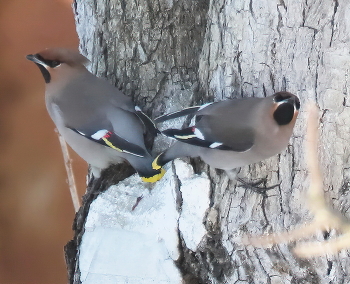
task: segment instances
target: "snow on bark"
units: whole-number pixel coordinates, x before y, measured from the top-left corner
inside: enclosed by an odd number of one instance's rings
[[[178,234],[182,234],[185,244],[195,252],[206,232],[202,222],[209,204],[209,180],[205,174],[195,175],[191,166],[181,161],[176,161],[174,169],[169,168],[164,178],[152,188],[141,181],[138,176],[134,175],[111,187],[101,194],[91,203],[85,224],[85,232],[82,238],[79,257],[80,279],[84,284],[101,283],[181,283],[181,276],[175,263],[179,258],[178,244],[179,246]],[[177,202],[181,203],[181,212],[177,210]],[[177,190],[181,190],[181,200],[177,199],[178,194]],[[181,184],[180,188],[174,184]]]
[[[181,184],[179,189],[182,197],[181,212],[179,220],[179,229],[187,248],[195,252],[199,244],[206,233],[206,229],[203,223],[209,203],[210,181],[204,172],[202,175],[195,175],[191,166],[179,160],[174,161],[175,167],[175,172]]]
[[[173,183],[172,171],[167,171],[165,178],[150,191],[136,174],[121,182],[116,186],[111,186],[108,190],[101,194],[92,202],[85,225],[85,233],[82,239],[80,251],[79,262],[82,283],[90,284],[99,283],[180,283],[180,273],[173,262],[179,258],[177,233],[178,213],[176,209],[176,201]],[[103,275],[103,280],[99,278]]]

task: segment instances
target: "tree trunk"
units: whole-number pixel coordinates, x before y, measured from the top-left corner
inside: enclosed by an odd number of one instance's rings
[[[292,245],[282,244],[265,249],[242,244],[241,237],[246,234],[258,234],[288,230],[311,219],[304,198],[309,182],[304,153],[306,111],[304,107],[309,100],[316,102],[320,109],[321,136],[319,149],[324,177],[324,188],[335,209],[347,216],[350,173],[348,163],[350,155],[350,118],[348,94],[349,90],[350,48],[350,2],[343,0],[292,1],[250,0],[223,1],[160,0],[116,1],[87,0],[74,2],[74,7],[81,50],[91,61],[91,72],[106,78],[134,100],[146,113],[153,117],[189,106],[211,101],[252,96],[263,97],[285,89],[299,96],[302,106],[289,146],[281,154],[256,164],[241,168],[238,176],[249,181],[267,177],[267,186],[280,184],[264,194],[259,194],[228,178],[224,172],[209,167],[197,159],[177,160],[167,166],[167,173],[161,181],[152,186],[144,184],[136,175],[123,179],[132,173],[126,164],[106,171],[99,181],[91,180],[84,201],[75,223],[76,237],[66,247],[71,283],[218,283],[350,283],[348,253],[344,250],[337,255],[300,259],[291,252]],[[172,143],[167,138],[158,137],[153,149],[157,153]],[[178,119],[163,126],[179,127],[185,122]],[[335,231],[315,236],[318,240],[335,236]]]

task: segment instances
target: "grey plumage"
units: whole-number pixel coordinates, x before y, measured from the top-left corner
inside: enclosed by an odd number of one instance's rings
[[[130,163],[144,180],[153,182],[161,178],[164,173],[162,169],[153,170],[151,166],[152,157],[145,147],[144,132],[152,123],[133,103],[130,98],[121,93],[118,89],[111,85],[106,81],[95,76],[88,71],[83,64],[88,60],[77,52],[60,48],[54,48],[45,50],[34,55],[28,55],[27,58],[38,65],[44,77],[46,84],[45,96],[47,109],[59,132],[76,152],[91,165],[95,176],[99,178],[101,170],[106,168],[112,164],[116,164],[126,160]],[[155,127],[149,131],[156,132]]]
[[[172,114],[164,115],[154,120],[160,122],[191,113],[195,113],[195,125],[184,129],[167,129],[162,133],[177,140],[171,147],[159,155],[153,163],[153,168],[157,168],[176,158],[187,156],[192,157],[201,157],[203,161],[216,168],[229,170],[263,160],[279,153],[287,146],[294,127],[300,105],[299,99],[291,93],[285,92],[280,92],[265,98],[248,98],[228,100],[205,105],[200,108],[193,107]]]

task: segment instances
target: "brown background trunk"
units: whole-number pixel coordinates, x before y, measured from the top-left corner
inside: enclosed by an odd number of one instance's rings
[[[34,53],[50,46],[62,46],[77,48],[78,42],[72,8],[69,0],[0,0],[0,127],[1,146],[0,169],[0,283],[11,284],[60,284],[66,281],[66,268],[63,256],[63,247],[72,236],[71,224],[74,217],[74,209],[70,199],[62,155],[54,126],[45,107],[44,91],[45,87],[43,78],[37,67],[25,58],[26,54]],[[86,185],[86,163],[73,155],[75,162],[75,171],[79,189],[84,193]]]

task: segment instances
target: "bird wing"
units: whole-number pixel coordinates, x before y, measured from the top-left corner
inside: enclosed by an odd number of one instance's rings
[[[208,148],[222,150],[226,150],[238,152],[243,152],[249,150],[254,144],[254,132],[250,129],[238,130],[234,133],[231,132],[232,138],[228,140],[226,139],[220,139],[220,137],[213,137],[213,135],[206,135],[199,127],[193,126],[195,127],[191,127],[183,129],[168,129],[162,132],[166,136],[174,138],[179,141],[193,145]]]
[[[247,100],[229,100],[220,102],[203,105],[197,110],[195,118],[195,126],[179,130],[177,129],[169,129],[162,132],[166,135],[172,137],[180,141],[194,145],[204,147],[215,149],[236,151],[237,152],[243,152],[248,150],[254,145],[255,137],[255,133],[251,116],[249,114],[252,110],[250,109],[251,103]]]
[[[113,92],[109,92],[109,101],[111,102],[111,106],[112,106],[117,109],[121,109],[132,114],[132,115],[136,114],[136,115],[144,127],[144,132],[148,132],[155,136],[160,133],[160,132],[153,121],[137,106],[134,106],[134,104],[130,98],[130,97],[125,96],[122,92],[117,89],[114,88]]]
[[[169,120],[174,119],[179,117],[191,115],[203,110],[205,108],[210,105],[215,104],[217,103],[215,102],[211,102],[198,106],[194,106],[182,109],[182,110],[174,112],[167,114],[165,114],[154,119],[155,123],[160,123]]]
[[[143,157],[147,155],[146,150],[136,144],[129,141],[127,137],[132,138],[132,136],[123,136],[127,132],[133,134],[134,131],[130,131],[128,128],[127,123],[121,123],[118,119],[121,115],[118,116],[112,119],[117,120],[113,123],[110,119],[105,111],[97,111],[93,109],[83,109],[83,111],[78,108],[71,109],[64,104],[59,105],[53,102],[49,106],[49,111],[56,125],[61,125],[61,127],[65,127],[85,137],[90,140],[123,153],[128,153],[137,156]],[[115,113],[119,110],[115,108],[109,111]],[[133,114],[136,121],[138,120],[137,116]],[[115,128],[119,125],[124,128]],[[132,119],[134,117],[127,117],[128,119]],[[125,112],[124,110],[120,110],[121,112]],[[84,103],[81,104],[77,106],[81,106]]]
[[[150,132],[150,133],[155,136],[160,132],[153,121],[137,106],[135,106],[135,112],[137,116],[143,124],[146,131]]]
[[[113,86],[108,84],[103,80],[88,73],[83,76],[81,76],[71,84],[65,87],[64,92],[70,95],[70,99],[61,96],[49,102],[48,107],[51,115],[56,123],[68,128],[85,137],[95,142],[118,151],[132,154],[138,156],[143,156],[148,155],[147,151],[144,147],[144,140],[143,133],[148,130],[147,128],[150,124],[140,110],[135,110],[135,107],[131,99],[123,94]]]
[[[120,152],[125,153],[131,154],[135,156],[142,157],[146,157],[147,153],[144,149],[137,145],[132,143],[121,137],[112,131],[105,129],[100,129],[94,132],[88,131],[90,132],[84,132],[75,128],[69,128],[80,135],[85,137],[90,140],[100,144],[104,146],[109,147]]]
[[[186,116],[197,112],[201,107],[202,106],[192,106],[194,107],[189,107],[181,110],[160,116],[154,119],[155,123],[160,123],[169,120],[184,116]]]

